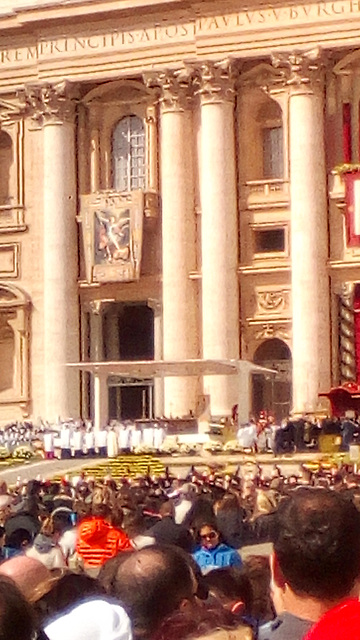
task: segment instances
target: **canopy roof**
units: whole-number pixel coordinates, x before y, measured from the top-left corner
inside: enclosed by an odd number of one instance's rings
[[[68,363],[67,366],[83,371],[102,374],[138,378],[169,377],[206,376],[204,375],[238,375],[242,373],[259,373],[276,374],[275,370],[265,368],[245,360],[216,360],[191,359],[187,360],[176,360],[172,361],[154,360],[102,362],[88,362]]]
[[[345,411],[350,410],[360,411],[360,386],[355,382],[348,382],[343,385],[333,388],[328,392],[319,394],[320,397],[327,397],[330,401],[333,416],[340,416],[344,415]]]

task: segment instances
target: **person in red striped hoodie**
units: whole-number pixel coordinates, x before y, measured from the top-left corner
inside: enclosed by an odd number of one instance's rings
[[[126,534],[121,528],[121,514],[114,503],[114,499],[112,491],[107,487],[99,487],[94,490],[92,502],[91,515],[83,519],[80,523],[78,531],[78,539],[76,549],[78,557],[84,569],[93,576],[96,576],[103,564],[108,560],[123,551],[130,551],[133,549],[130,540]]]

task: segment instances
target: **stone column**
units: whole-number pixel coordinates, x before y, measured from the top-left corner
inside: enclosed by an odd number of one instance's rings
[[[293,409],[296,414],[316,411],[319,404],[318,393],[330,389],[330,324],[329,279],[327,271],[328,248],[327,213],[327,187],[325,161],[324,122],[324,90],[321,63],[316,50],[305,54],[284,54],[274,59],[275,65],[284,67],[289,95],[289,142],[291,221],[291,237],[290,246],[292,277],[292,295],[293,339],[292,347],[293,369]]]
[[[120,347],[119,324],[119,308],[117,304],[110,304],[105,317],[105,322],[106,330],[105,335],[106,355],[106,359],[110,361],[120,361]]]
[[[239,301],[237,267],[238,257],[237,185],[235,155],[234,106],[234,88],[229,66],[210,64],[202,65],[199,91],[201,106],[200,196],[201,200],[202,278],[202,336],[203,358],[225,360],[239,357]],[[212,416],[230,415],[232,406],[237,402],[237,385],[233,376],[209,376],[204,378],[204,393],[210,394]]]
[[[148,299],[147,303],[150,308],[152,308],[154,315],[154,360],[158,361],[163,359],[163,332],[162,327],[163,323],[162,310],[162,306],[159,300],[155,299]],[[154,396],[153,400],[154,416],[157,417],[164,415],[164,380],[160,377],[154,377]]]
[[[90,359],[94,362],[102,362],[104,358],[103,349],[103,317],[104,305],[102,300],[94,300],[89,303],[90,311]]]
[[[107,375],[96,370],[93,375],[94,387],[94,429],[99,430],[105,427],[108,423],[108,392]]]
[[[91,316],[90,314],[90,354],[92,362],[101,362],[104,360],[103,347],[103,313],[107,303],[101,300],[93,300],[90,303]],[[107,375],[101,372],[96,372],[93,374],[94,422],[94,429],[102,429],[108,422],[109,402],[108,396]]]
[[[78,416],[80,408],[79,395],[79,374],[71,369],[66,367],[66,363],[79,361],[79,310],[77,282],[78,268],[78,252],[76,214],[76,177],[74,121],[75,105],[69,86],[65,83],[55,85],[46,85],[28,90],[32,97],[29,101],[34,109],[33,116],[43,131],[43,194],[43,274],[44,342],[44,418],[51,421],[57,417]]]
[[[160,136],[162,217],[163,333],[163,357],[164,361],[189,359],[198,357],[197,302],[195,284],[189,277],[191,271],[195,270],[196,258],[194,195],[192,114],[189,103],[187,79],[176,72],[160,73],[155,81],[161,88],[160,106],[161,110]],[[196,409],[197,385],[193,378],[166,378],[164,382],[164,413],[168,416],[183,416]]]

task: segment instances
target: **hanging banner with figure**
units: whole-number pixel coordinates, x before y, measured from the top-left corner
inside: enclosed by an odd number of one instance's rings
[[[142,245],[144,208],[143,193],[139,191],[134,191],[130,193],[122,194],[107,192],[100,192],[81,196],[81,211],[80,220],[82,227],[85,252],[86,278],[88,282],[122,282],[138,280],[140,276]]]
[[[346,209],[345,213],[346,217],[345,221],[346,227],[346,235],[347,245],[350,247],[360,247],[360,171],[355,171],[344,174],[345,186],[345,193]]]

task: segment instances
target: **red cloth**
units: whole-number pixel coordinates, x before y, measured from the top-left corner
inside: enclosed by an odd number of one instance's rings
[[[360,382],[360,296],[360,292],[357,284],[355,288],[354,305],[353,304],[354,312],[354,319],[355,341],[355,350],[356,372],[356,378],[358,385]]]
[[[309,631],[304,640],[360,640],[360,602],[356,599],[348,599],[327,612]]]
[[[76,550],[86,566],[91,567],[97,567],[101,566],[108,560],[116,555],[121,551],[127,551],[132,549],[131,543],[125,532],[114,527],[101,517],[93,517],[83,520],[80,524],[78,534],[78,540]]]

